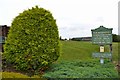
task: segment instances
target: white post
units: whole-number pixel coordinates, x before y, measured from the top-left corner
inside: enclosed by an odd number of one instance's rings
[[[103,64],[104,63],[104,59],[102,58],[100,58],[100,63]]]

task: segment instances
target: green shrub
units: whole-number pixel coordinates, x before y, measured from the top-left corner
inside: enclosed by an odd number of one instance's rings
[[[105,64],[102,64],[102,65],[97,61],[92,61],[94,62],[90,61],[86,62],[87,61],[77,61],[73,62],[65,61],[63,62],[59,62],[61,63],[51,65],[51,68],[45,72],[46,73],[42,76],[45,78],[88,78],[88,79],[89,80],[89,78],[114,78],[118,78],[117,70],[114,69],[114,65],[113,64],[109,62]]]
[[[52,63],[58,59],[59,55],[59,40],[58,29],[56,24],[56,20],[55,20],[50,12],[51,11],[46,10],[42,8],[38,8],[38,6],[34,7],[32,7],[32,9],[25,10],[23,13],[21,13],[14,19],[10,28],[7,40],[5,41],[4,50],[4,56],[7,62],[8,62],[14,65],[17,70],[30,71],[28,72],[33,71],[30,73],[36,73],[45,69],[47,65],[51,64]]]

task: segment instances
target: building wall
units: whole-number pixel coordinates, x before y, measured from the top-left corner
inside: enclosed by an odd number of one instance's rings
[[[92,37],[75,37],[77,38],[73,38],[70,40],[79,41],[91,41],[92,39]]]
[[[2,33],[1,31],[0,36],[8,37],[7,36],[8,32],[10,27],[6,25],[2,25],[4,26],[0,26],[2,30],[1,29]]]
[[[9,26],[5,25],[0,25],[0,40],[1,38],[0,43],[0,52],[3,52],[3,49],[4,41],[7,36],[8,32],[10,28]]]

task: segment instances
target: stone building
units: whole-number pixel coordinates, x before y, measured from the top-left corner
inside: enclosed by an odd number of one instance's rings
[[[3,52],[3,46],[8,33],[10,26],[4,25],[0,25],[0,52]]]

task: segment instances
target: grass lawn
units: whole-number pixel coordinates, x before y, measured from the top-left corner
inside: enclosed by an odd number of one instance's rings
[[[61,43],[61,55],[58,61],[58,62],[62,60],[72,61],[75,60],[89,60],[94,59],[92,57],[92,53],[95,52],[99,52],[99,45],[94,45],[90,42],[80,41],[63,41],[59,42]],[[113,43],[113,61],[118,61],[118,43]],[[105,52],[109,52],[109,45],[106,45],[105,48]]]
[[[34,78],[32,79],[42,78],[40,76],[36,75],[30,77],[26,75],[20,73],[14,72],[2,72],[2,78],[4,79],[5,78],[9,78],[7,79],[12,78]],[[0,73],[1,75],[1,71]]]

